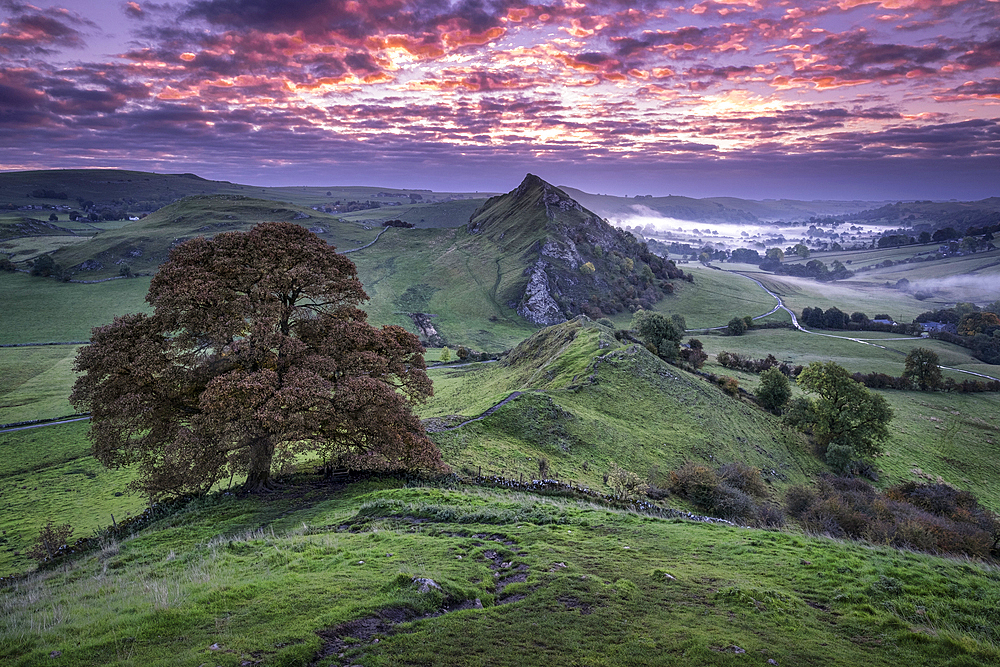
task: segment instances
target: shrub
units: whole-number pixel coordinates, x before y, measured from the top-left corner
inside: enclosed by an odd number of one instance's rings
[[[703,465],[688,462],[670,474],[670,489],[674,494],[686,498],[707,511],[731,520],[744,519],[753,515],[757,509],[749,493],[729,482],[731,479],[738,484],[746,484],[749,479],[748,488],[756,488],[752,471],[759,477],[759,470],[738,464],[731,464],[721,467],[730,475],[728,480],[719,472]],[[760,489],[764,488],[760,481]]]
[[[759,468],[739,463],[730,463],[720,466],[719,475],[725,483],[734,488],[756,497],[765,497],[767,493],[767,488],[764,482]]]
[[[34,544],[28,549],[27,554],[39,563],[55,558],[61,547],[66,546],[74,529],[68,524],[56,526],[50,519],[41,529]]]
[[[787,490],[785,496],[785,505],[789,513],[796,518],[802,518],[808,510],[816,501],[816,493],[812,488],[802,485],[794,485]]]
[[[981,557],[995,556],[1000,535],[1000,518],[981,507],[974,495],[943,484],[928,485],[909,482],[892,487],[882,495],[865,481],[854,478],[826,476],[819,481],[815,489],[799,486],[790,488],[785,497],[785,505],[791,515],[799,518],[805,528],[810,531],[939,553],[950,553]]]
[[[687,462],[670,474],[670,489],[674,494],[691,500],[697,504],[704,507],[711,505],[711,497],[715,487],[719,484],[720,479],[717,473],[709,467]]]
[[[762,528],[781,528],[785,523],[785,516],[780,506],[772,504],[761,504],[756,506],[754,513],[754,526]]]
[[[619,499],[630,500],[646,494],[649,489],[649,485],[643,482],[641,478],[636,474],[632,472],[621,468],[614,462],[612,462],[612,468],[608,475],[608,483],[612,488],[614,496]]]
[[[16,271],[16,266],[13,261],[6,257],[0,257],[0,271],[7,272],[12,272]]]
[[[739,394],[739,384],[737,379],[729,376],[722,376],[718,378],[717,382],[721,389],[728,395],[735,397]]]
[[[753,501],[747,493],[723,483],[716,486],[712,491],[710,508],[722,517],[731,520],[737,520],[750,516],[755,508]]]

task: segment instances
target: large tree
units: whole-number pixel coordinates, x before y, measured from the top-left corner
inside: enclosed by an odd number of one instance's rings
[[[885,398],[871,391],[853,379],[846,369],[833,362],[813,362],[798,375],[797,384],[816,397],[809,400],[807,424],[811,427],[821,452],[829,459],[829,454],[835,449],[841,459],[846,452],[854,458],[870,458],[882,452],[881,446],[889,437],[888,426],[893,416],[892,410]]]
[[[230,232],[180,243],[153,279],[147,297],[154,314],[129,314],[93,331],[92,344],[79,352],[75,369],[81,373],[70,400],[93,413],[90,434],[95,457],[109,467],[137,465],[139,474],[131,487],[155,498],[178,493],[203,492],[229,475],[246,475],[246,488],[254,492],[271,486],[272,466],[305,451],[317,452],[325,462],[364,469],[441,468],[440,454],[409,407],[433,394],[418,338],[399,326],[371,327],[358,305],[367,298],[351,261],[306,229],[290,223],[264,223],[245,233]]]

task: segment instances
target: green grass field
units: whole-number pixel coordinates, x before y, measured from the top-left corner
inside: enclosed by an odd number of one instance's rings
[[[584,502],[481,489],[399,488],[391,484],[358,484],[339,491],[302,482],[268,498],[217,497],[193,504],[126,542],[108,541],[103,549],[80,560],[0,589],[4,623],[0,632],[0,660],[9,665],[244,665],[345,665],[729,665],[738,663],[793,665],[990,665],[1000,660],[998,570],[990,566],[795,535],[661,519]],[[418,578],[432,579],[436,587],[420,593]]]
[[[89,422],[76,422],[70,424],[25,430],[0,434],[0,478],[3,482],[0,492],[0,528],[2,535],[0,546],[0,576],[26,570],[33,562],[25,553],[44,524],[50,520],[57,524],[69,524],[74,527],[74,538],[90,536],[94,531],[112,524],[111,514],[119,521],[142,510],[145,505],[144,498],[121,494],[134,474],[127,470],[107,470],[92,456],[86,434]]]
[[[0,344],[77,341],[89,340],[92,328],[109,323],[115,315],[137,312],[149,312],[144,300],[149,287],[149,278],[121,279],[90,285],[60,282],[50,279],[33,277],[20,273],[0,273]]]
[[[78,346],[34,346],[14,348],[0,348],[0,424],[61,417],[75,412],[67,400],[75,378],[73,367]]]

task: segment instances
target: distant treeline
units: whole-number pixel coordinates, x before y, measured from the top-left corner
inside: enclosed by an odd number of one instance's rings
[[[717,362],[725,368],[751,373],[759,374],[771,368],[776,368],[787,377],[796,378],[803,369],[803,365],[794,366],[779,360],[770,353],[764,358],[755,359],[738,353],[720,351],[717,355]],[[911,390],[915,388],[913,381],[905,377],[899,377],[877,372],[852,374],[853,379],[869,388],[880,389]],[[944,378],[936,388],[942,391],[965,393],[1000,392],[1000,381],[984,381],[970,379],[958,382],[951,378]]]

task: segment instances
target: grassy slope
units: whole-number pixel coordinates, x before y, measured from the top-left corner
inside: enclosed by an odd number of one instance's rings
[[[125,279],[90,285],[58,282],[52,279],[36,278],[20,273],[0,273],[0,344],[35,342],[57,342],[89,340],[92,328],[110,322],[115,315],[146,310],[145,297],[149,287],[149,278]]]
[[[130,470],[107,470],[90,455],[89,443],[86,439],[87,421],[0,434],[0,513],[0,575],[26,570],[33,562],[25,553],[37,535],[40,527],[50,520],[57,524],[67,523],[74,527],[74,538],[84,537],[112,523],[111,514],[119,521],[142,510],[144,503],[142,498],[120,494],[134,475]]]
[[[626,218],[643,214],[641,208],[651,209],[664,216],[693,221],[711,221],[724,220],[743,221],[752,220],[748,215],[764,220],[781,220],[788,221],[801,220],[820,215],[835,215],[857,212],[879,206],[885,202],[769,200],[758,201],[727,197],[714,197],[699,199],[672,195],[663,197],[641,198],[630,198],[586,193],[571,187],[559,186],[587,208],[605,217],[614,218]]]
[[[523,280],[521,265],[509,258],[498,261],[499,251],[489,239],[468,234],[465,228],[433,230],[411,230],[389,229],[372,248],[349,255],[358,267],[359,275],[371,300],[366,306],[372,322],[400,324],[413,331],[413,324],[405,313],[420,312],[432,314],[434,327],[453,345],[463,344],[491,351],[499,351],[513,345],[536,329],[507,307],[505,298],[513,285]]]
[[[580,318],[542,331],[515,348],[504,362],[460,371],[438,370],[435,397],[422,411],[422,416],[476,415],[514,391],[528,391],[483,420],[456,430],[434,434],[449,463],[462,470],[529,479],[539,476],[538,459],[544,456],[550,463],[549,475],[600,489],[612,462],[664,485],[663,474],[689,460],[715,464],[739,461],[765,469],[767,479],[779,488],[804,481],[822,467],[807,453],[801,438],[764,413],[728,397],[704,381],[660,362],[642,347],[617,343],[608,329]]]
[[[124,543],[113,543],[78,562],[0,589],[5,622],[0,632],[0,661],[10,665],[237,665],[260,662],[271,665],[728,665],[733,663],[795,665],[988,665],[1000,660],[998,571],[993,567],[784,534],[666,520],[570,501],[501,492],[423,488],[387,488],[362,484],[340,491],[298,485],[265,500],[224,497],[192,505]],[[399,619],[421,615],[476,598],[484,606],[403,623],[395,634],[366,637],[361,624],[342,624],[380,614]],[[431,577],[443,590],[420,594],[412,577]],[[312,664],[327,639],[345,637],[333,654]]]
[[[45,347],[0,348],[0,424],[41,419],[50,419],[74,413],[68,401],[69,388],[75,380],[73,366],[78,346],[43,346]]]
[[[75,279],[95,279],[118,275],[120,261],[128,263],[134,272],[152,273],[167,258],[170,247],[180,240],[234,230],[245,231],[261,221],[294,221],[307,227],[325,229],[321,237],[342,250],[370,243],[377,232],[352,224],[341,222],[329,215],[294,205],[239,196],[198,196],[185,199],[165,207],[143,219],[121,228],[103,232],[87,242],[62,249],[53,254],[53,259],[65,267],[76,266],[87,260],[95,259],[104,265],[102,269],[76,273]]]

